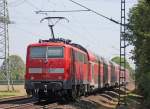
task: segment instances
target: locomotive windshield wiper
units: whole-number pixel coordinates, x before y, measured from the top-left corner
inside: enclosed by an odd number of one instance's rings
[[[48,48],[46,46],[46,55],[44,63],[47,64],[48,62],[48,54],[47,56],[48,52]]]

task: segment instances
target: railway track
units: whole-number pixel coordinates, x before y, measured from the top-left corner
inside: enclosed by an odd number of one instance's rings
[[[16,96],[18,97],[14,97],[4,98],[0,99],[0,104],[6,102],[17,100],[20,100],[25,99],[30,97],[24,96]]]
[[[23,97],[13,98],[6,100],[0,101],[0,109],[99,109],[99,107],[106,107],[108,108],[103,108],[101,109],[105,109],[109,108],[110,109],[115,107],[118,101],[118,89],[113,89],[115,90],[105,91],[101,93],[98,93],[94,95],[90,95],[86,97],[82,97],[76,102],[69,102],[61,103],[60,100],[53,100],[37,102],[37,100],[30,97],[31,98]]]
[[[60,105],[56,102],[59,100],[54,100],[44,101],[38,102],[38,100],[34,98],[29,97],[25,97],[21,96],[23,97],[15,97],[8,99],[7,99],[0,101],[0,109],[51,109],[58,106]]]
[[[26,107],[28,107],[32,105],[34,103],[32,102],[36,100],[30,97],[24,96],[20,96],[18,97],[14,97],[8,98],[1,100],[0,101],[0,109],[24,109]],[[24,108],[22,108],[23,106]]]
[[[33,103],[29,103],[25,104],[20,104],[8,106],[1,108],[4,109],[27,109],[28,108],[29,109],[33,107]]]

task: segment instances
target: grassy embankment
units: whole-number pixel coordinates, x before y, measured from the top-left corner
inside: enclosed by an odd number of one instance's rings
[[[22,96],[26,95],[25,88],[24,90],[24,85],[15,85],[13,86],[14,90],[11,88],[9,92],[7,89],[7,86],[5,85],[0,85],[0,98],[4,98],[18,96]]]
[[[17,96],[19,91],[0,91],[0,98],[4,98],[9,97]]]
[[[139,95],[134,92],[130,92],[127,97],[127,109],[144,109],[142,105],[143,97]]]

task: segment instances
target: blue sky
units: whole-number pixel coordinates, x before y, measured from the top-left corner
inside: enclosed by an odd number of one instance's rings
[[[99,55],[100,55],[108,59],[110,59],[115,56],[119,55],[119,44],[120,30],[120,26],[113,23],[91,12],[82,12],[78,13],[48,13],[47,17],[48,16],[61,16],[65,17],[69,19],[69,23],[62,21],[55,26],[54,30],[56,37],[60,37],[67,38],[71,39],[72,41],[80,44]],[[10,47],[10,54],[16,54],[22,57],[25,62],[26,50],[26,48],[28,44],[36,42],[40,39],[48,39],[50,36],[50,31],[48,27],[46,22],[40,24],[40,20],[45,17],[46,17],[46,15],[36,14],[35,11],[42,10],[63,10],[84,9],[74,4],[68,0],[8,0],[9,8],[10,19],[16,23],[9,25]],[[120,0],[74,0],[104,15],[120,21]],[[129,10],[129,9],[137,3],[137,0],[126,0],[127,8],[127,14]],[[132,47],[128,47],[127,50],[128,57],[131,56],[129,52]]]

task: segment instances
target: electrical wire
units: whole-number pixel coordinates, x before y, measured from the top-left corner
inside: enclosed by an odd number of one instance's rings
[[[93,40],[92,36],[95,36],[90,32],[92,31],[88,31],[86,27],[87,26],[85,26],[79,22],[78,17],[75,17],[73,14],[74,21],[75,19],[76,24],[80,24],[79,25],[86,34],[87,32],[86,36],[90,36],[91,37],[86,37],[86,41],[88,39],[90,40],[88,41],[89,43],[92,39],[95,43],[96,41],[97,40]],[[85,34],[84,35],[85,37]],[[90,38],[91,39],[89,39],[89,38]]]
[[[104,15],[97,12],[79,3],[72,0],[68,0],[71,1],[73,3],[86,9],[102,17],[115,23],[120,25],[122,24],[117,21]]]
[[[38,15],[38,13],[42,13],[45,12],[43,13],[54,12],[72,12],[70,13],[75,12],[80,12],[91,11],[89,10],[65,10],[61,11],[63,10],[53,11],[43,11],[39,10],[41,11],[35,11]]]
[[[63,25],[63,28],[65,26],[65,30],[66,29],[72,34],[76,34],[76,37],[79,37],[76,39],[82,39],[82,41],[86,42],[86,44],[90,42],[92,41],[87,39],[86,38],[86,41],[84,37],[80,37],[81,35],[80,36],[81,33],[80,32],[73,29],[74,28],[67,27],[67,26]],[[89,45],[95,47],[92,45],[94,44],[91,45]],[[95,45],[95,42],[93,42],[94,43]],[[86,46],[88,46],[87,44]]]
[[[50,12],[63,12],[67,13],[72,12],[81,12],[84,11],[82,12],[86,11],[90,11],[88,10],[70,10],[64,11],[60,10],[62,11],[47,11]],[[89,35],[94,36],[90,34],[92,33],[88,33],[90,32],[85,30],[85,27],[82,26],[82,24],[80,24],[77,20],[75,21],[78,25],[79,24],[81,28],[82,28],[85,33],[83,33],[84,35],[85,36]],[[75,32],[72,27],[72,30],[71,27],[70,28],[69,26],[67,30],[71,33],[75,34],[79,32]],[[87,42],[93,40],[90,36],[91,39],[87,38],[86,39]],[[83,39],[81,40],[84,40],[84,37],[79,37]],[[65,9],[67,7],[63,5]],[[74,15],[73,18],[76,18]],[[63,4],[63,3],[64,2],[60,3]],[[67,15],[70,16],[70,14]],[[87,33],[86,35],[84,34]],[[79,36],[81,35],[76,35]],[[67,28],[66,26],[65,28]],[[56,5],[56,4],[55,3],[55,5]],[[44,10],[44,12],[45,12],[45,11]],[[77,22],[78,22],[79,23],[77,23]],[[76,31],[77,31],[77,30],[76,29]],[[89,40],[88,41],[88,39],[89,39]],[[94,41],[95,41],[95,40],[94,39]]]
[[[92,35],[91,34],[92,33],[88,32],[88,35],[85,34],[80,32],[73,28],[72,27],[74,26],[68,27],[65,25],[64,24],[63,27],[65,26],[65,30],[66,28],[70,33],[75,34],[76,37],[79,37],[76,39],[80,39],[85,42],[86,42],[86,45],[86,46],[89,46],[89,45],[88,45],[87,44],[91,42],[92,44],[91,46],[90,44],[90,49],[91,48],[96,48],[93,46],[97,44],[96,40],[93,39],[93,37],[91,37],[92,36],[94,35]],[[82,28],[81,24],[80,26],[83,30],[84,31],[87,33],[86,29],[84,27]],[[87,37],[89,36],[90,34],[91,36],[90,37]],[[81,37],[81,36],[85,36],[86,37]],[[86,39],[86,40],[85,41],[85,39]]]
[[[69,10],[69,11],[36,11],[36,12],[73,12],[74,11],[74,12],[80,12],[80,10]],[[86,10],[81,10],[81,11],[91,11],[89,9],[86,9]],[[83,27],[81,26],[81,24],[79,23],[81,28],[82,27],[83,30],[85,30],[85,27]],[[87,41],[90,41],[94,39],[90,37],[91,39]],[[88,36],[90,33],[88,32]],[[87,33],[87,30],[86,33]],[[93,36],[93,35],[90,35]],[[95,39],[94,42],[95,42]],[[87,38],[86,39],[87,39]],[[92,42],[93,42],[93,41]]]

